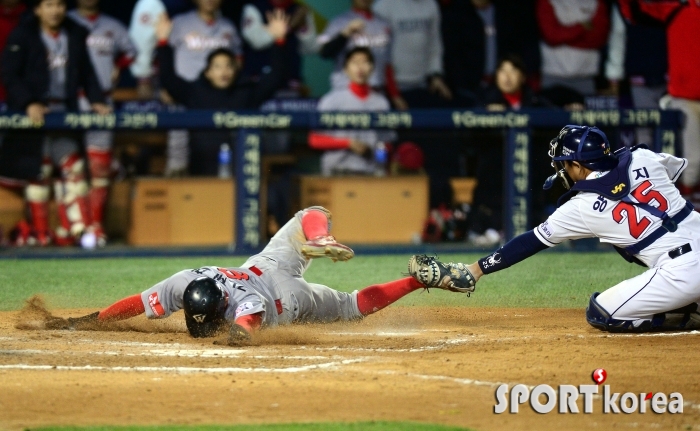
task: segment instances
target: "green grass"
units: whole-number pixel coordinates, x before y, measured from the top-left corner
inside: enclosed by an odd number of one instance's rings
[[[34,260],[0,260],[0,310],[13,310],[21,308],[24,300],[35,294],[43,294],[50,306],[61,308],[78,308],[103,307],[125,296],[140,292],[179,270],[207,265],[234,266],[244,263],[244,257],[198,257],[194,258],[122,258]],[[586,306],[590,294],[595,291],[601,291],[642,272],[642,268],[625,262],[614,253],[561,253],[543,252],[509,269],[484,277],[471,297],[439,290],[408,295],[398,303],[405,306],[435,306],[446,305],[469,306],[577,308]],[[359,256],[349,262],[335,263],[325,259],[315,261],[304,277],[309,281],[324,284],[342,291],[352,291],[371,284],[379,283],[402,277],[409,255],[385,255],[381,256]],[[480,256],[474,255],[441,255],[441,260],[472,262]]]
[[[316,423],[294,424],[248,425],[222,426],[139,426],[117,427],[56,427],[33,429],[37,431],[290,431],[467,431],[466,428],[451,427],[447,426],[427,424],[396,422],[361,422],[359,423]]]

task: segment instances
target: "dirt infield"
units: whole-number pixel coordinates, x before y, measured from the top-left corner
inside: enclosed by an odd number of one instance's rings
[[[194,340],[186,334],[182,314],[157,323],[138,318],[111,331],[69,331],[16,329],[18,312],[0,312],[0,428],[17,429],[47,425],[205,424],[384,420],[421,421],[470,427],[477,430],[652,429],[697,430],[700,425],[700,332],[646,336],[605,335],[585,325],[583,310],[392,307],[357,323],[297,326],[270,330],[251,347],[231,348],[213,345],[211,340]],[[497,384],[589,384],[592,370],[605,367],[612,392],[682,392],[685,402],[683,414],[632,413],[603,415],[601,396],[594,398],[594,414],[537,414],[524,404],[518,414],[493,414]],[[93,310],[55,310],[56,316],[77,316]]]

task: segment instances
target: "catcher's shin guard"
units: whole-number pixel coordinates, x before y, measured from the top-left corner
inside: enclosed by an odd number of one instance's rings
[[[658,327],[663,322],[655,316],[653,320],[621,320],[615,319],[597,302],[596,298],[600,293],[596,292],[591,295],[588,306],[586,309],[586,318],[589,324],[594,327],[601,330],[615,333],[626,332],[633,332],[635,333],[648,331]]]
[[[88,149],[88,159],[91,175],[91,186],[89,192],[90,218],[91,222],[90,229],[97,237],[98,246],[104,246],[107,239],[103,227],[104,214],[107,201],[110,181],[111,167],[111,152],[108,150]]]
[[[79,238],[86,228],[90,223],[90,216],[88,202],[88,187],[84,172],[85,166],[84,160],[77,154],[72,154],[63,158],[61,162],[61,172],[63,180],[56,184],[56,201],[58,202],[59,218],[61,222],[61,232],[56,232],[64,236],[67,234],[74,238]]]
[[[48,207],[50,192],[49,186],[45,184],[29,184],[25,189],[25,197],[29,214],[30,228],[29,235],[18,235],[16,242],[19,245],[37,245],[44,246],[51,243],[51,238],[49,224],[49,211]]]
[[[421,283],[426,287],[438,288],[455,292],[471,294],[475,289],[476,280],[465,264],[449,262],[447,263],[440,262],[435,256],[419,255],[414,255],[409,259],[408,266],[408,272],[413,278]]]

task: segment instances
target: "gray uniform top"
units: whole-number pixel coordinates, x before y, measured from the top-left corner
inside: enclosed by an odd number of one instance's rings
[[[206,276],[219,281],[228,294],[228,304],[225,314],[226,319],[232,321],[242,316],[258,313],[262,313],[264,326],[275,326],[278,322],[278,316],[281,312],[280,292],[274,287],[274,283],[267,282],[264,275],[260,276],[249,269],[239,268],[224,268],[213,266],[208,266],[197,269],[190,269],[181,271],[158,283],[141,294],[147,318],[161,318],[166,317],[183,308],[183,298],[184,290],[190,282],[199,277]]]
[[[391,24],[392,40],[391,57],[398,86],[402,90],[425,87],[427,77],[434,74],[441,74],[443,70],[442,62],[443,48],[440,31],[440,13],[437,4],[434,0],[380,0],[374,4],[373,11]]]
[[[352,10],[335,17],[327,26],[323,34],[318,37],[317,42],[321,46],[335,38],[352,20],[361,19],[365,22],[364,30],[351,36],[343,51],[337,57],[334,70],[331,76],[331,86],[335,89],[341,89],[346,88],[349,82],[343,71],[343,64],[346,53],[356,47],[366,47],[370,49],[374,57],[375,67],[368,84],[375,88],[384,86],[386,78],[385,73],[387,65],[391,63],[391,29],[389,23],[374,15],[370,20],[364,15]]]
[[[55,36],[51,35],[41,30],[41,38],[46,48],[48,57],[47,60],[49,71],[50,80],[48,94],[48,98],[62,100],[66,98],[66,67],[68,59],[68,39],[66,31],[62,30]]]
[[[320,111],[386,111],[390,109],[389,101],[382,95],[373,91],[364,99],[360,98],[349,89],[345,88],[332,91],[321,98],[316,109]],[[373,160],[365,158],[349,150],[331,150],[324,152],[321,161],[322,175],[331,175],[335,173],[358,173],[371,174],[376,172],[379,168]],[[381,142],[393,140],[393,131],[382,132],[373,130],[343,130],[341,131],[325,131],[321,133],[341,138],[346,138],[358,140],[374,148]]]
[[[477,12],[484,23],[485,41],[485,49],[484,76],[491,76],[495,71],[498,56],[497,51],[497,44],[496,35],[497,31],[495,21],[495,7],[491,4],[485,8],[477,8]]]
[[[89,30],[89,35],[86,41],[88,51],[103,91],[107,92],[111,90],[113,86],[112,78],[116,60],[121,54],[130,59],[136,58],[136,50],[128,34],[126,27],[113,18],[100,13],[94,20],[82,16],[77,10],[73,10],[68,13],[69,17]]]
[[[211,51],[220,48],[228,48],[238,56],[242,56],[242,47],[241,40],[235,26],[230,20],[220,16],[210,23],[204,22],[196,10],[176,16],[173,20],[173,26],[169,41],[174,50],[175,68],[176,73],[182,78],[189,81],[193,81],[197,79],[202,71],[206,66],[206,58]]]

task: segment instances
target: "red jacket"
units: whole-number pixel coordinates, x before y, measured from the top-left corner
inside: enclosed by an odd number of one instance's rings
[[[4,50],[8,37],[11,32],[18,24],[21,16],[26,8],[24,4],[20,4],[11,9],[0,6],[0,53]],[[6,95],[5,88],[0,81],[0,101],[6,100]]]
[[[626,0],[620,0],[620,8],[623,15],[629,20],[633,20],[633,10],[637,10],[661,21],[666,23],[669,69],[668,91],[671,96],[694,100],[700,100],[700,5],[698,0],[689,0],[683,4],[678,0],[658,0],[654,1]]]
[[[551,46],[566,45],[583,49],[599,49],[606,44],[608,36],[610,23],[608,7],[603,0],[598,0],[598,5],[595,13],[591,21],[591,30],[580,24],[565,26],[560,23],[549,0],[537,0],[537,18],[542,38],[544,42]]]

